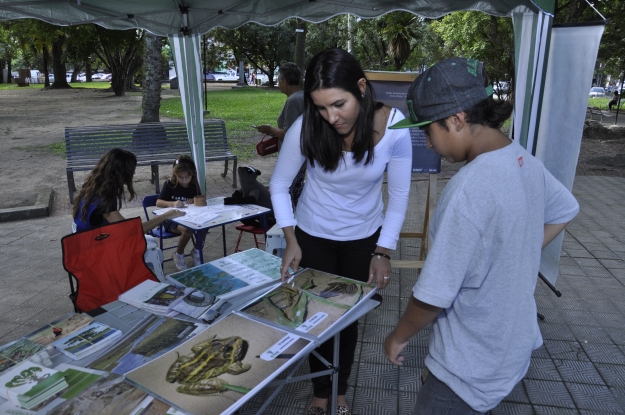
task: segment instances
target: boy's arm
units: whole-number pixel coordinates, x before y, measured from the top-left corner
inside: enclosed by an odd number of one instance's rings
[[[442,308],[433,306],[411,297],[409,303],[396,328],[386,338],[384,344],[384,353],[387,358],[393,365],[402,366],[404,358],[401,353],[408,344],[409,340],[436,318],[443,310]]]
[[[560,224],[544,224],[544,240],[542,246],[544,248],[563,231],[569,222],[567,222]]]

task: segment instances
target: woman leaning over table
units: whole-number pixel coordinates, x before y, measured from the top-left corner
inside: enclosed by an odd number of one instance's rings
[[[317,54],[308,65],[304,87],[304,113],[287,132],[270,185],[274,210],[279,227],[283,229],[287,245],[282,259],[282,280],[289,278],[288,268],[307,267],[370,283],[376,281],[379,290],[389,285],[391,271],[390,252],[395,248],[407,209],[411,174],[411,141],[408,131],[389,130],[388,126],[404,118],[400,111],[378,103],[361,67],[352,55],[342,49],[330,49]],[[350,414],[345,397],[357,339],[357,322],[341,331],[338,401],[338,414]],[[308,409],[308,415],[325,414],[331,391],[330,376],[313,378],[314,398]],[[288,190],[303,161],[307,161],[308,177],[294,216]],[[383,212],[382,187],[385,168],[387,172],[389,200],[385,215]],[[319,347],[318,352],[331,362],[333,343],[332,339]],[[309,355],[311,373],[326,369],[318,359]]]

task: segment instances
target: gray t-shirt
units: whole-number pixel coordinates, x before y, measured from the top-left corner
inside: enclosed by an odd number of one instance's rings
[[[277,120],[277,124],[280,129],[288,130],[295,120],[303,113],[304,105],[304,94],[301,90],[292,94],[288,97],[282,110]]]
[[[532,351],[543,343],[537,322],[537,311],[534,296],[544,235],[544,224],[557,224],[572,221],[579,209],[577,202],[570,192],[546,170],[541,162],[515,142],[501,149],[482,154],[465,166],[449,181],[440,198],[430,227],[431,245],[425,265],[413,290],[414,297],[423,302],[445,309],[433,324],[429,350],[425,363],[428,368],[476,411],[486,412],[494,407],[508,394],[527,371]]]

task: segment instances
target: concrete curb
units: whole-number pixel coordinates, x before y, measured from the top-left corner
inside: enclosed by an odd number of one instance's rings
[[[47,216],[50,214],[53,200],[54,192],[52,188],[46,188],[38,191],[35,204],[31,206],[12,208],[0,209],[0,222],[4,222],[37,218]]]

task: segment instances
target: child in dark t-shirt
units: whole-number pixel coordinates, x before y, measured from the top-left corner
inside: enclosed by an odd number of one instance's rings
[[[200,187],[197,178],[197,174],[196,167],[192,159],[186,155],[179,155],[174,163],[172,177],[163,184],[162,189],[156,204],[157,207],[168,207],[181,208],[189,204],[193,203],[193,198],[201,193]],[[166,230],[172,233],[180,234],[177,250],[173,253],[172,258],[176,267],[179,271],[187,269],[184,256],[184,250],[190,239],[193,233],[190,229],[179,225],[173,221],[169,221],[164,224]],[[194,247],[192,254],[194,266],[201,265],[200,257],[198,247]]]

